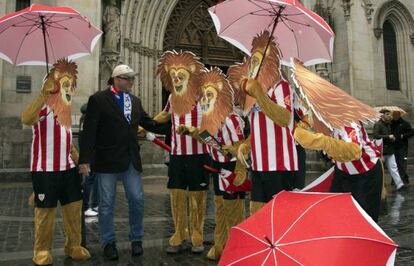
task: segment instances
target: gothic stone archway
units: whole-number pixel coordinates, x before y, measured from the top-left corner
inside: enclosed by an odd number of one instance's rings
[[[206,66],[220,66],[225,72],[228,67],[236,62],[242,62],[244,54],[239,50],[222,39],[217,36],[213,22],[207,10],[210,6],[215,5],[216,1],[208,0],[180,0],[177,3],[169,19],[164,38],[163,46],[165,50],[185,50],[190,51],[196,54]],[[163,91],[163,104],[165,104],[167,95]]]

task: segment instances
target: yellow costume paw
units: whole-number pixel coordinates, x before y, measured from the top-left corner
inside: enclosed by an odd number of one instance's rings
[[[88,250],[81,246],[77,246],[75,247],[70,247],[72,248],[65,247],[64,251],[66,255],[70,257],[74,260],[87,260],[91,258],[91,256]]]

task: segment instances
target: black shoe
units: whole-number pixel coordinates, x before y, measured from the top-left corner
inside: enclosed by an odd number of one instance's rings
[[[118,252],[116,247],[116,243],[115,242],[111,242],[111,243],[106,244],[104,248],[104,257],[109,260],[118,260]]]
[[[141,256],[143,254],[142,241],[133,241],[132,243],[131,241],[131,246],[132,256]]]

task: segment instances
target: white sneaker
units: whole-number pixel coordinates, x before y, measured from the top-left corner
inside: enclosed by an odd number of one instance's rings
[[[92,210],[98,213],[98,207],[94,207],[96,208],[92,208]]]
[[[89,209],[85,211],[84,215],[87,217],[93,217],[98,215],[99,214],[90,208]]]

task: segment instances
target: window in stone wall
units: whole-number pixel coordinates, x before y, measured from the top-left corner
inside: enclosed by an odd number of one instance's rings
[[[16,79],[16,91],[19,93],[30,93],[31,91],[31,76],[17,76]]]
[[[31,0],[16,0],[16,9],[14,10],[18,11],[25,8],[30,6],[31,2]]]
[[[393,25],[389,21],[385,21],[383,25],[383,30],[384,52],[385,65],[386,81],[386,86],[388,90],[400,90],[399,72],[398,65],[398,58],[397,47],[396,34]]]

